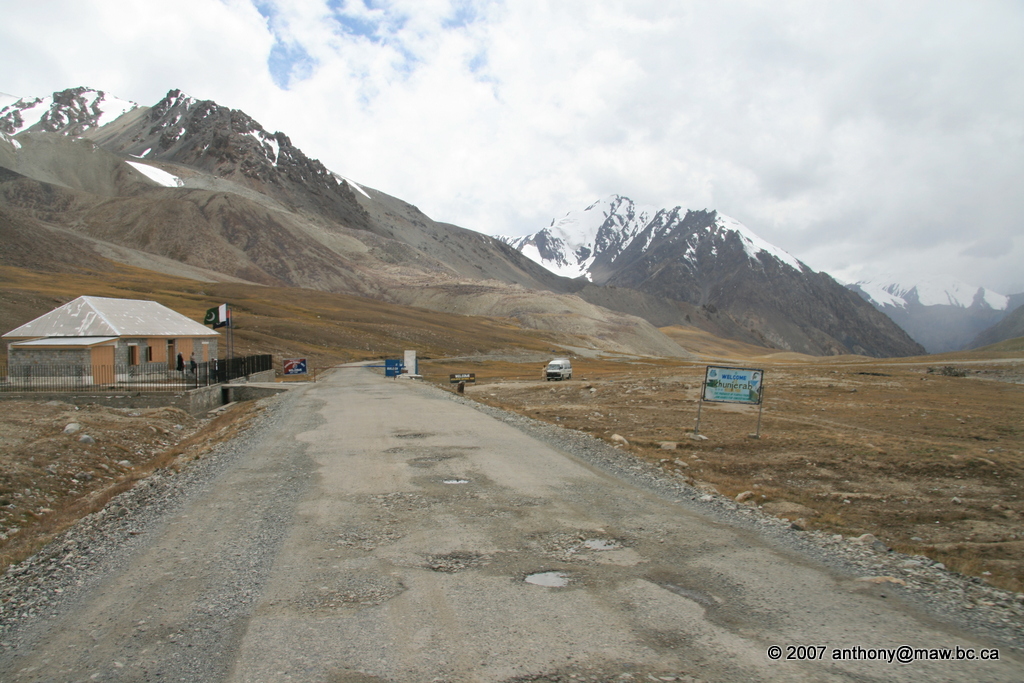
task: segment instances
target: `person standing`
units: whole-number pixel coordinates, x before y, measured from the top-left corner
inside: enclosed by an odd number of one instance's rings
[[[177,355],[176,364],[176,368],[178,372],[184,373],[185,366],[183,356],[180,352]]]
[[[189,365],[191,374],[197,375],[197,364],[194,351],[190,356],[190,363]]]

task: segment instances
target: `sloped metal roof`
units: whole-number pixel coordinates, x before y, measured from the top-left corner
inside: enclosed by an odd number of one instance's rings
[[[56,309],[3,335],[4,338],[72,337],[99,337],[104,336],[127,337],[217,337],[218,333],[154,301],[82,296]]]
[[[44,338],[12,343],[11,347],[22,348],[57,347],[88,347],[108,343],[117,339],[117,337],[60,337],[56,338]]]

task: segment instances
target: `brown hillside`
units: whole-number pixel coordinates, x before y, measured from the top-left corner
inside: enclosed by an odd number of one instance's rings
[[[60,277],[10,266],[0,267],[0,327],[6,332],[80,295],[152,299],[198,321],[209,307],[228,302],[235,313],[236,353],[271,353],[277,356],[307,356],[312,364],[321,368],[347,361],[387,356],[398,357],[406,348],[417,348],[422,357],[492,353],[503,349],[528,353],[553,352],[557,343],[582,343],[578,338],[522,329],[515,321],[438,312],[358,297],[311,290],[225,283],[205,283],[159,274],[119,264],[110,264],[110,273],[90,272],[69,273]]]

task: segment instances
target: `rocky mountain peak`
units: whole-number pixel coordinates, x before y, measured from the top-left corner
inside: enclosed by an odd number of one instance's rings
[[[103,92],[84,87],[76,87],[53,93],[50,97],[22,98],[0,110],[0,131],[8,135],[14,135],[27,130],[59,133],[71,136],[80,136],[89,130],[97,128],[111,122],[126,113],[138,107],[137,104],[111,96]]]
[[[171,162],[199,169],[246,185],[296,208],[314,210],[351,227],[366,229],[370,223],[365,212],[358,204],[350,187],[341,181],[318,160],[307,157],[283,132],[270,133],[257,121],[243,111],[222,106],[211,100],[199,100],[173,88],[136,123],[104,141],[105,146],[147,160]]]
[[[600,285],[623,264],[621,259],[636,260],[665,241],[685,246],[682,257],[699,269],[698,257],[703,254],[716,255],[719,249],[731,245],[741,250],[757,265],[764,256],[800,271],[807,267],[789,254],[762,239],[736,220],[712,210],[691,210],[678,206],[662,209],[639,205],[623,195],[612,195],[579,211],[572,211],[536,233],[522,237],[497,237],[555,273],[567,277],[583,277]]]
[[[733,330],[733,334],[767,346],[815,354],[856,353],[871,355],[910,355],[923,351],[901,329],[825,274],[816,273],[787,252],[767,242],[737,220],[709,209],[663,208],[640,206],[623,195],[612,195],[579,211],[572,211],[537,233],[517,238],[498,237],[556,274],[585,279],[596,285],[635,290],[657,298],[695,307],[711,316],[705,324]],[[671,316],[665,316],[655,324],[672,324]]]

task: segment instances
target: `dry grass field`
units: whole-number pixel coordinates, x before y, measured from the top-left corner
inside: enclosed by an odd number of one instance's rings
[[[706,355],[703,362],[574,359],[574,380],[563,382],[542,381],[542,364],[439,362],[420,363],[427,380],[447,386],[449,372],[475,372],[477,381],[465,393],[476,400],[607,439],[617,434],[627,439],[629,452],[701,487],[731,497],[746,493],[746,501],[806,526],[849,536],[871,533],[896,550],[930,556],[963,573],[977,575],[1000,587],[1024,592],[1024,347],[911,359],[811,358],[729,343],[716,347],[711,339],[696,339],[687,347]],[[757,429],[757,407],[703,403],[699,439],[693,439],[701,385],[708,363],[765,369],[765,398],[759,440],[750,437]]]
[[[235,405],[212,419],[199,420],[175,408],[125,409],[89,404],[80,407],[61,401],[5,401],[0,412],[0,570],[27,557],[53,537],[84,516],[103,508],[112,498],[158,470],[177,470],[208,452],[214,445],[234,436],[255,413],[254,403]]]
[[[733,497],[746,492],[746,502],[807,526],[850,536],[871,532],[895,549],[929,555],[951,567],[1009,589],[1024,591],[1024,342],[1017,340],[976,352],[908,359],[814,358],[723,340],[693,329],[669,328],[663,331],[702,359],[698,362],[630,358],[574,359],[574,380],[549,383],[542,379],[543,363],[521,361],[551,354],[568,339],[520,328],[513,321],[446,314],[323,292],[193,281],[119,265],[110,272],[54,274],[0,266],[0,328],[6,331],[82,294],[154,299],[198,320],[207,308],[229,300],[236,311],[236,352],[306,357],[315,369],[347,361],[399,356],[404,349],[417,349],[424,379],[449,388],[448,373],[475,372],[477,383],[466,388],[471,398],[610,440],[615,433],[628,439],[627,451],[697,485]],[[210,421],[166,411],[122,411],[39,403],[4,403],[0,430],[0,566],[24,556],[62,525],[92,510],[148,472],[196,458],[247,420],[246,409]],[[764,368],[766,376],[760,439],[751,439],[759,418],[756,407],[703,404],[699,440],[692,439],[701,384],[707,364]],[[97,444],[88,447],[62,431],[73,420],[92,432]]]
[[[458,315],[386,303],[370,299],[311,290],[225,283],[204,283],[116,264],[110,273],[72,273],[57,275],[0,265],[0,331],[6,332],[81,295],[155,300],[199,322],[208,308],[227,302],[231,304],[235,329],[236,356],[252,353],[307,357],[311,367],[326,368],[341,362],[388,357],[400,357],[405,349],[417,348],[421,357],[476,354],[504,349],[523,351],[550,351],[557,335],[522,328],[513,320]],[[6,361],[6,343],[0,346],[0,365]]]

